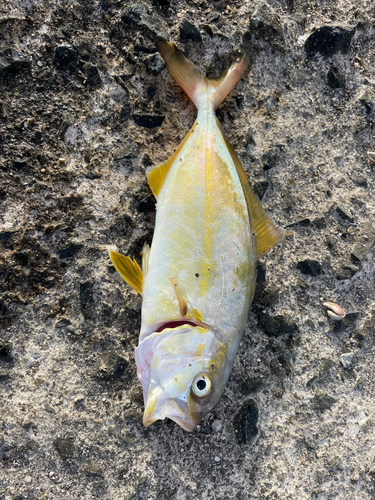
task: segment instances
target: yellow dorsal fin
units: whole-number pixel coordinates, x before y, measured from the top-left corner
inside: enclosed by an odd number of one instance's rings
[[[145,278],[147,274],[148,270],[149,260],[150,250],[150,246],[147,244],[145,242],[143,247],[142,254],[142,267],[143,277]]]
[[[184,145],[187,141],[191,134],[193,133],[196,126],[196,121],[191,129],[182,142],[179,146],[177,150],[169,159],[162,163],[154,167],[150,167],[146,169],[146,173],[150,187],[152,191],[156,198],[157,198],[166,178],[169,171],[176,159],[180,154]]]
[[[143,274],[141,269],[133,257],[133,261],[128,257],[120,254],[110,249],[109,254],[112,262],[114,266],[119,273],[128,285],[130,285],[137,293],[142,294],[143,284]]]
[[[226,137],[222,128],[220,121],[216,118],[217,125],[220,129],[238,173],[245,197],[255,241],[257,256],[258,258],[263,256],[277,244],[283,238],[283,233],[281,229],[275,225],[262,207],[250,185],[248,179],[236,154]]]
[[[179,304],[180,312],[180,313],[182,317],[186,316],[187,312],[187,300],[183,294],[182,291],[181,287],[178,281],[174,276],[173,278],[169,278],[174,290]]]

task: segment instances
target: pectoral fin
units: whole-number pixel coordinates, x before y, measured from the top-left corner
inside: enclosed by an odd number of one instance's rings
[[[133,257],[133,261],[128,257],[120,254],[110,249],[109,254],[112,262],[114,266],[119,273],[128,285],[130,285],[137,293],[142,294],[143,284],[143,274],[141,269]]]
[[[148,270],[149,261],[150,251],[150,247],[149,245],[145,243],[143,247],[142,254],[142,269],[143,277],[145,278],[147,274]]]
[[[173,278],[169,278],[172,285],[174,289],[177,299],[179,303],[180,313],[182,317],[186,316],[187,310],[187,300],[183,294],[182,291],[181,287],[179,283],[175,277]]]
[[[222,128],[220,121],[216,118],[217,125],[221,131],[236,168],[244,193],[255,241],[257,257],[260,258],[273,248],[283,237],[283,233],[280,227],[277,227],[270,218],[262,207],[250,185],[248,179],[236,154],[226,137]]]

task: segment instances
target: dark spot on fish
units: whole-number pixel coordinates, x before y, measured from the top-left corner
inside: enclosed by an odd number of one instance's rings
[[[211,369],[214,370],[215,366],[214,364],[211,364]]]
[[[199,278],[198,277],[200,276],[199,273],[195,273],[195,277]]]

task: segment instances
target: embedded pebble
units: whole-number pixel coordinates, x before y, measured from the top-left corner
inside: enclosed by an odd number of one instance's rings
[[[346,353],[342,354],[340,358],[341,362],[344,367],[344,368],[348,368],[352,363],[354,355],[353,351],[348,353]]]
[[[216,432],[220,432],[222,428],[222,424],[219,420],[215,420],[212,424],[212,429]]]

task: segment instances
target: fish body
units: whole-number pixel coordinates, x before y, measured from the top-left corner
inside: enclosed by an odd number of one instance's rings
[[[217,403],[228,379],[237,349],[241,340],[255,288],[257,258],[271,248],[281,238],[281,233],[264,212],[249,185],[238,158],[227,140],[215,112],[216,108],[241,77],[247,66],[246,57],[231,67],[217,80],[209,80],[172,44],[159,40],[159,50],[173,76],[194,102],[198,110],[197,118],[191,130],[172,158],[147,172],[150,186],[157,198],[157,209],[155,229],[150,252],[146,248],[143,263],[143,275],[139,277],[139,288],[143,294],[141,332],[136,353],[137,373],[143,387],[145,406],[143,422],[147,426],[159,419],[170,418],[190,432],[205,414]],[[128,259],[111,251],[111,259],[126,281],[128,272],[121,272],[121,260]]]

